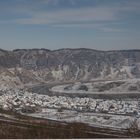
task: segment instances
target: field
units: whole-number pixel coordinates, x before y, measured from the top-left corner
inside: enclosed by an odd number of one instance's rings
[[[11,112],[9,112],[8,116],[11,116],[9,117],[3,117],[1,114],[0,121],[0,138],[33,138],[59,138],[128,138],[139,137],[139,131],[132,128],[130,129],[115,130],[107,128],[99,128],[95,126],[92,126],[92,127],[82,123],[75,123],[77,122],[70,123],[54,121],[43,119],[29,117],[17,114],[11,114]],[[2,111],[2,113],[3,115],[4,111]],[[134,131],[131,130],[136,130]]]

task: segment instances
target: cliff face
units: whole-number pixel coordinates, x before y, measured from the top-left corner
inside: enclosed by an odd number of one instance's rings
[[[131,50],[109,51],[100,51],[89,49],[64,49],[52,51],[44,49],[33,49],[29,50],[20,50],[8,51],[0,50],[0,74],[2,74],[5,70],[18,77],[23,83],[27,83],[55,81],[65,81],[70,80],[75,81],[79,80],[88,81],[94,79],[117,79],[136,78],[140,78],[140,50]]]

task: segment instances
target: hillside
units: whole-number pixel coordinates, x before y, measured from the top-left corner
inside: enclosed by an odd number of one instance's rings
[[[1,72],[10,73],[8,72],[14,73],[15,76],[20,79],[21,82],[26,84],[29,83],[41,83],[55,81],[69,81],[67,80],[74,81],[88,81],[98,79],[105,79],[103,80],[112,79],[125,79],[129,78],[131,79],[136,78],[140,78],[140,50],[131,50],[109,51],[100,51],[89,49],[62,49],[53,51],[45,49],[23,49],[16,50],[10,51],[0,50],[0,68]]]

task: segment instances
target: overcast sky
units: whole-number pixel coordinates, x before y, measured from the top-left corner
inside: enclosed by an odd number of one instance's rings
[[[62,48],[89,48],[101,50],[131,49],[140,49],[140,0],[0,0],[0,48],[5,49],[11,49],[9,50],[20,48],[18,49],[29,48],[40,48],[53,49],[51,50]]]

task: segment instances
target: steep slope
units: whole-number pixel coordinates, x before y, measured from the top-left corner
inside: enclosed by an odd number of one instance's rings
[[[140,76],[140,52],[139,50],[117,51],[109,51],[107,52],[103,51],[99,51],[88,49],[62,49],[60,50],[53,51],[43,50],[32,50],[28,51],[22,55],[20,62],[21,67],[31,70],[31,69],[37,72],[38,74],[38,70],[42,70],[46,69],[46,72],[44,72],[45,76],[46,76],[44,80],[55,80],[59,81],[64,80],[89,80],[97,78],[103,79],[122,78],[122,79],[127,78],[139,78]]]
[[[95,79],[115,79],[140,78],[140,50],[131,50],[109,51],[100,51],[89,49],[80,48],[82,49],[63,49],[51,51],[46,49],[27,49],[10,51],[0,50],[0,69],[5,69],[8,71],[13,68],[14,77],[18,78],[21,83],[26,84],[30,83],[34,84],[37,83],[41,83],[55,81],[69,81],[67,80],[74,81],[89,81]]]

